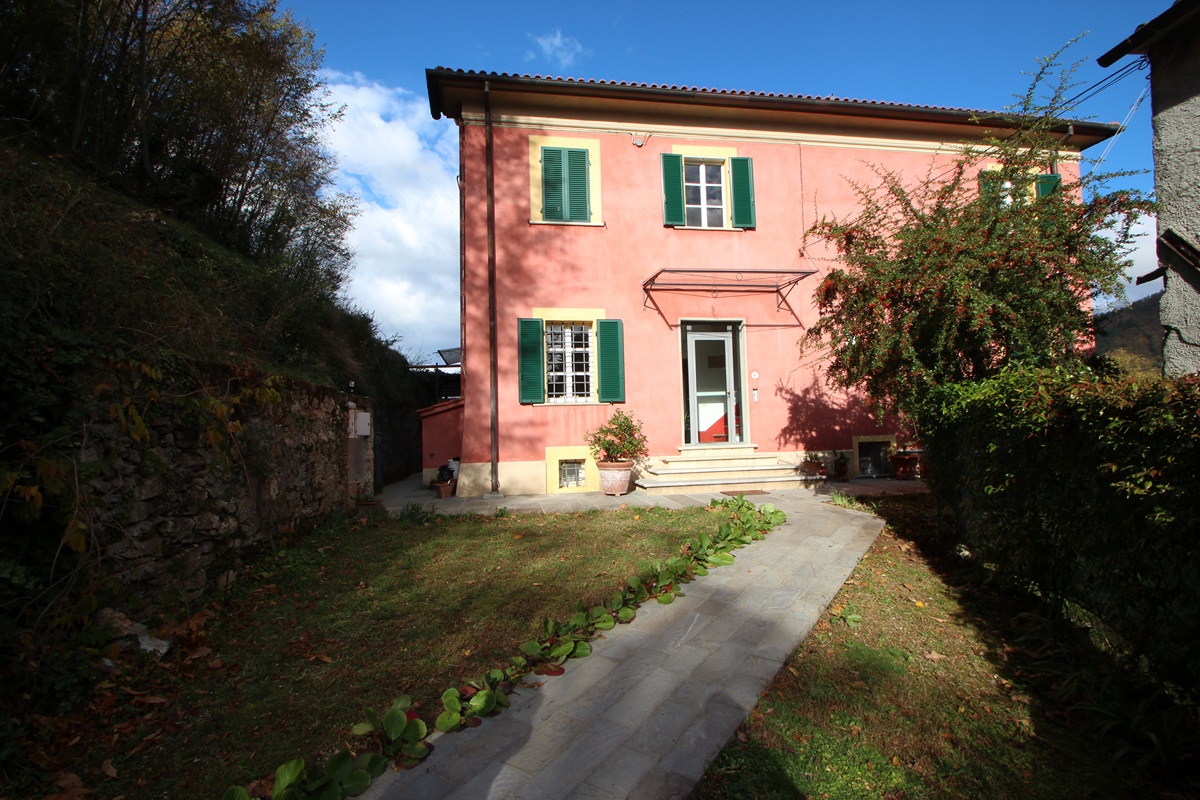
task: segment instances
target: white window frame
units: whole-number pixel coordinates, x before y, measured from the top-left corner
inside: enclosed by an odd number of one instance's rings
[[[550,404],[587,403],[594,402],[596,385],[595,370],[596,349],[594,324],[590,321],[574,321],[544,320],[544,349],[546,390],[545,403]],[[561,355],[561,369],[555,369],[551,355]],[[586,344],[580,348],[575,336],[586,335]],[[577,358],[578,353],[586,356],[586,364],[580,364]],[[552,336],[562,336],[562,344],[552,341]],[[557,379],[561,381],[561,391],[557,386]]]
[[[732,228],[729,204],[729,163],[727,158],[685,156],[683,160],[684,178],[684,212],[687,223],[684,227],[689,228],[716,230]],[[718,206],[709,203],[706,189],[710,186],[716,186],[705,180],[708,166],[717,166],[720,171],[720,225],[710,225],[708,211]],[[687,175],[688,168],[695,166],[700,167],[700,205],[688,203],[688,186],[697,187],[697,183],[689,183]],[[688,217],[690,209],[700,209],[700,225],[693,225]]]

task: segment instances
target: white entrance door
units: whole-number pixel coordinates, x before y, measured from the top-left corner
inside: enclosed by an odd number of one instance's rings
[[[738,418],[738,398],[735,362],[734,333],[731,326],[724,326],[726,330],[697,330],[700,326],[685,325],[685,338],[687,373],[687,442],[691,444],[740,442],[742,427]],[[717,327],[706,323],[704,328]]]

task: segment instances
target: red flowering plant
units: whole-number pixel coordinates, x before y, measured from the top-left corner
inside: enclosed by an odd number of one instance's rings
[[[1105,182],[1122,174],[1087,173],[1081,180],[1058,174],[1058,163],[1074,155],[1060,151],[1069,124],[1064,96],[1072,87],[1069,70],[1058,71],[1057,55],[1042,60],[1030,88],[1007,115],[1002,132],[978,145],[968,145],[945,171],[918,182],[894,172],[876,168],[877,185],[854,184],[860,208],[849,218],[822,217],[805,235],[832,248],[845,266],[826,275],[814,297],[821,317],[802,339],[804,349],[826,357],[828,378],[834,385],[863,390],[879,411],[908,413],[919,425],[922,399],[937,385],[988,378],[1010,362],[1049,367],[1082,359],[1081,346],[1093,340],[1090,300],[1101,293],[1122,296],[1121,283],[1134,236],[1131,226],[1153,203],[1134,191],[1104,191]]]

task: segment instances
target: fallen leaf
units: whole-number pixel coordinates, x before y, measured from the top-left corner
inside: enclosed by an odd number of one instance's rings
[[[196,659],[204,658],[212,653],[212,649],[206,646],[202,646],[191,652],[184,661],[189,662]]]
[[[107,776],[111,778],[117,778],[117,772],[112,764],[111,759],[105,759],[101,766],[101,771]]]
[[[866,683],[860,680],[851,683],[850,686],[856,689],[862,689],[866,688]]]
[[[69,772],[62,772],[54,777],[54,785],[62,789],[71,789],[83,787],[82,779],[76,774]]]
[[[746,733],[745,733],[739,728],[736,733],[738,739],[742,742],[748,742],[749,738]]]
[[[921,601],[917,600],[913,600],[914,604],[919,608],[923,608],[925,607],[925,603]]]
[[[148,705],[154,705],[165,704],[169,701],[165,698],[160,696],[149,696],[147,697],[136,697],[133,702]]]
[[[926,659],[935,662],[940,662],[948,657],[936,651],[931,651],[923,656]]]
[[[896,767],[901,767],[902,763],[898,756],[893,756],[891,760],[892,765]]]

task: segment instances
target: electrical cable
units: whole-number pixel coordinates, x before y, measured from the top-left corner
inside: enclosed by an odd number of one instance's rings
[[[1150,85],[1148,80],[1133,103],[1125,117],[1120,124],[1120,128],[1116,134],[1110,139],[1104,151],[1092,167],[1093,171],[1098,170],[1100,166],[1106,159],[1115,144],[1125,130],[1128,124],[1143,102],[1149,91]]]

